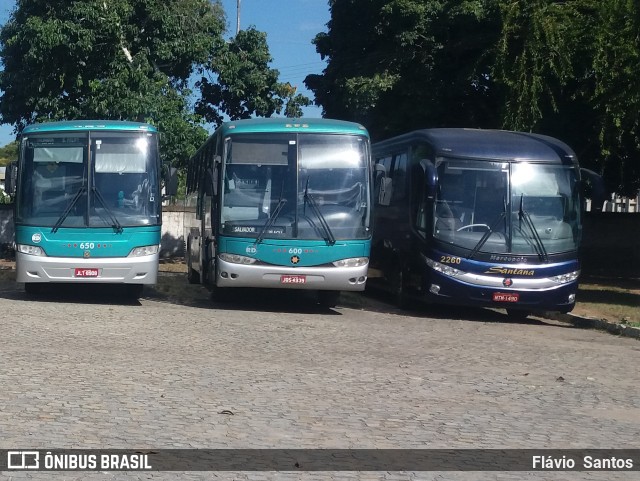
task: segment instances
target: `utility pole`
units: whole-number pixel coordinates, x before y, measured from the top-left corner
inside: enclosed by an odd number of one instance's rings
[[[241,4],[241,0],[237,0],[237,19],[236,34],[237,36],[240,30],[240,18]]]

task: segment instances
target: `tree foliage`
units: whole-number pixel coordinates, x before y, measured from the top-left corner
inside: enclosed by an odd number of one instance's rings
[[[611,189],[622,193],[631,194],[640,191],[640,84],[637,79],[640,68],[640,0],[609,0],[598,3],[598,27],[594,44],[593,67],[594,76],[593,91],[590,97],[594,106],[600,149],[600,171],[604,173]]]
[[[640,187],[640,84],[636,79],[640,61],[640,0],[457,0],[331,0],[328,31],[317,35],[314,41],[317,51],[328,63],[322,75],[310,75],[305,79],[324,115],[363,122],[376,140],[417,128],[448,126],[504,128],[545,133],[566,141],[576,150],[582,164],[604,174],[610,190],[632,195]]]
[[[419,126],[459,125],[478,126],[497,124],[495,93],[489,75],[488,53],[497,40],[498,33],[494,25],[498,16],[492,2],[476,1],[372,0],[335,0],[330,2],[331,16],[328,33],[319,33],[314,40],[317,51],[329,62],[322,75],[308,75],[304,82],[315,94],[316,103],[321,105],[326,116],[356,120],[366,124],[375,138],[382,138]],[[450,105],[456,105],[455,112]]]
[[[506,86],[506,107],[503,122],[516,130],[528,130],[541,120],[547,105],[553,110],[557,110],[562,88],[574,75],[572,56],[578,46],[578,36],[567,18],[576,14],[575,4],[551,2],[547,0],[518,0],[499,3],[502,17],[502,33],[498,47],[498,53],[494,69],[495,76],[503,81]]]
[[[252,27],[238,32],[235,38],[219,46],[213,53],[208,68],[198,84],[201,92],[201,98],[196,106],[196,111],[204,116],[209,122],[220,124],[226,116],[232,120],[250,118],[254,115],[262,117],[269,117],[284,110],[288,117],[300,116],[302,112],[301,107],[310,104],[310,99],[300,94],[296,94],[294,89],[290,84],[278,82],[279,71],[268,67],[272,60],[268,47],[266,34]]]
[[[6,166],[9,162],[17,160],[18,156],[18,142],[14,141],[0,148],[0,166]]]
[[[3,92],[0,113],[3,123],[15,124],[17,132],[35,121],[90,118],[146,121],[158,126],[162,133],[161,144],[164,159],[180,162],[206,134],[189,108],[187,82],[196,65],[206,63],[216,39],[220,39],[224,26],[224,16],[219,4],[201,0],[90,0],[71,2],[60,0],[48,1],[18,0],[13,14],[0,31],[0,48],[4,69],[0,74],[0,88]]]
[[[562,138],[575,147],[583,164],[603,174],[609,189],[625,194],[634,194],[640,187],[640,133],[639,129],[640,89],[635,78],[640,64],[640,2],[636,0],[575,0],[571,2],[559,2],[548,0],[524,1],[502,1],[502,35],[495,75],[508,87],[504,125],[509,128],[540,131]]]

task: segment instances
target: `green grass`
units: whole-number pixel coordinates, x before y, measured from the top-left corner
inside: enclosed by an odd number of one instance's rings
[[[573,313],[577,315],[602,319],[612,322],[619,322],[629,325],[640,324],[640,279],[595,279],[586,279],[581,282],[577,296],[576,306]]]

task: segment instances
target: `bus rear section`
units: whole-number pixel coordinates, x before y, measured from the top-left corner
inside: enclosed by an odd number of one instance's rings
[[[407,158],[403,180],[406,196],[394,205],[394,196],[380,197],[371,264],[381,271],[383,284],[395,291],[398,297],[414,297],[434,302],[481,307],[505,308],[511,316],[524,317],[530,313],[545,311],[570,312],[574,307],[580,269],[578,254],[582,232],[581,219],[580,172],[574,152],[563,143],[550,137],[526,133],[464,129],[429,129],[415,132],[374,145],[374,156],[380,166],[380,186],[386,181],[395,191],[394,164],[386,165],[388,160]],[[395,217],[402,217],[402,222],[388,222]]]
[[[103,283],[126,284],[132,294],[139,295],[144,284],[156,284],[161,231],[160,170],[156,130],[150,125],[126,122],[80,121],[37,124],[26,128],[21,135],[15,208],[16,264],[17,282],[24,282],[27,292],[36,292],[47,283]]]
[[[288,119],[261,119],[226,123],[207,143],[218,147],[217,153],[207,160],[206,154],[214,151],[205,146],[192,160],[190,170],[200,163],[206,164],[200,171],[210,170],[210,187],[202,186],[201,200],[194,200],[201,222],[196,221],[189,226],[187,249],[189,272],[194,271],[198,279],[222,292],[226,288],[273,288],[317,290],[320,303],[335,305],[340,291],[359,291],[365,288],[370,250],[371,228],[370,152],[367,131],[356,124],[318,119],[292,124]]]

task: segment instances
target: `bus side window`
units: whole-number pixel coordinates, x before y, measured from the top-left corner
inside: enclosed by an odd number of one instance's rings
[[[389,206],[391,203],[391,201],[393,190],[392,178],[384,176],[381,180],[380,185],[380,189],[378,199],[378,204],[382,206]]]
[[[405,199],[406,195],[406,183],[407,157],[406,153],[394,155],[393,170],[391,174],[393,189],[391,203],[394,204]]]
[[[376,197],[376,204],[383,206],[389,206],[391,201],[392,189],[392,180],[390,176],[391,160],[391,156],[383,158],[376,159],[375,171],[376,173],[375,193]]]
[[[438,198],[436,204],[436,214],[437,218],[436,227],[437,230],[450,230],[454,231],[466,223],[469,224],[471,215],[463,208],[462,201],[464,194],[462,173],[457,174],[445,174],[441,176],[438,191]]]
[[[426,192],[425,173],[419,165],[414,165],[411,171],[411,204],[410,202],[412,224],[414,223],[415,228],[422,237],[426,237],[429,221],[429,212]]]

